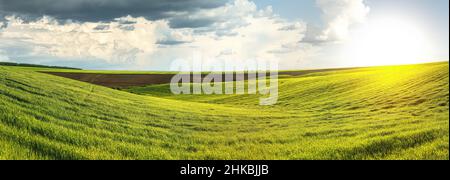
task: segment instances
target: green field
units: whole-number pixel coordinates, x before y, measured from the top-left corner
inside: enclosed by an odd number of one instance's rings
[[[0,66],[0,159],[272,159],[449,159],[449,64],[447,62],[418,65],[363,68],[312,73],[298,76],[282,75],[279,81],[280,98],[276,106],[258,106],[260,95],[187,95],[175,96],[170,93],[168,84],[126,89],[121,91],[37,72],[38,68],[25,68]]]

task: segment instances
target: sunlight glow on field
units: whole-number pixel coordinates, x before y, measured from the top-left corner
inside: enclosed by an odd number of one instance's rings
[[[377,18],[358,30],[345,50],[346,57],[353,65],[381,65],[404,64],[418,63],[426,61],[430,56],[432,47],[427,38],[427,34],[423,30],[420,25],[409,19],[400,17],[387,16],[384,18]]]

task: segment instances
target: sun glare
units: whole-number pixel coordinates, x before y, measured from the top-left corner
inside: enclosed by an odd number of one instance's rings
[[[355,33],[346,51],[347,55],[346,59],[350,60],[353,65],[361,66],[362,65],[385,65],[418,63],[426,61],[431,48],[421,27],[405,18],[390,18],[380,18],[370,22],[356,32]]]

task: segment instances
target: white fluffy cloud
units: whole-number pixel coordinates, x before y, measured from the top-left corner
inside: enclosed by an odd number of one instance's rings
[[[308,56],[312,45],[308,41],[333,41],[345,38],[351,25],[363,21],[368,12],[368,8],[363,4],[363,0],[316,0],[323,11],[323,16],[326,26],[312,33],[311,28],[306,26],[306,23],[289,21],[277,16],[270,7],[260,9],[252,2],[248,0],[235,0],[225,5],[210,9],[205,9],[185,14],[178,12],[169,19],[161,20],[149,20],[142,17],[122,17],[110,22],[61,22],[46,16],[36,21],[26,22],[19,18],[11,16],[6,18],[7,27],[0,29],[0,49],[8,59],[35,59],[41,57],[50,57],[64,61],[78,60],[87,64],[97,61],[110,64],[123,65],[123,68],[148,69],[158,66],[162,69],[167,68],[172,60],[191,57],[193,52],[201,53],[205,59],[224,59],[243,60],[255,58],[278,58],[287,67],[292,67],[294,62]],[[207,22],[211,21],[210,25],[190,28],[177,28],[173,23],[191,22],[194,24],[203,21]],[[186,24],[177,24],[182,27]],[[19,49],[14,52],[10,49]]]
[[[216,19],[221,19],[224,21],[218,21],[211,26],[203,29],[206,33],[200,33],[196,35],[196,41],[192,43],[196,50],[201,52],[205,58],[213,59],[216,58],[244,60],[255,58],[277,58],[275,51],[282,53],[289,53],[287,52],[280,52],[286,49],[290,44],[298,44],[298,41],[302,39],[306,30],[305,24],[301,22],[289,22],[279,17],[273,13],[270,6],[260,11],[256,8],[255,4],[246,0],[237,0],[232,4],[206,12],[200,12]],[[298,49],[290,48],[289,50],[294,51]],[[290,26],[290,30],[285,28]]]
[[[364,0],[316,0],[316,3],[323,13],[322,17],[325,24],[325,28],[309,27],[307,37],[303,40],[306,42],[310,42],[317,43],[343,40],[348,38],[349,34],[349,30],[351,26],[365,21],[370,10],[370,8],[364,4]]]
[[[44,17],[38,21],[24,23],[21,19],[14,17],[7,17],[8,22],[8,26],[2,30],[1,39],[17,39],[32,46],[33,50],[32,54],[38,56],[50,56],[74,59],[92,58],[105,60],[107,62],[123,62],[136,59],[139,54],[148,54],[154,52],[156,47],[155,41],[157,41],[154,35],[157,28],[164,27],[164,22],[158,21],[154,22],[150,22],[142,18],[126,18],[134,23],[125,25],[120,22],[123,18],[117,21],[108,23],[70,23],[61,24],[49,17]]]

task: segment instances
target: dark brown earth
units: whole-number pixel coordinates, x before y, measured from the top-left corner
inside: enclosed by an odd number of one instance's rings
[[[103,86],[114,88],[124,88],[138,86],[142,86],[160,84],[165,84],[169,83],[174,75],[172,74],[105,74],[83,73],[77,73],[55,72],[45,72],[45,73],[76,80],[90,83]]]
[[[80,81],[113,88],[125,88],[141,86],[162,84],[166,84],[170,83],[172,78],[176,74],[108,74],[86,73],[81,73],[59,72],[42,72],[49,74],[72,79]],[[332,71],[350,69],[348,68],[344,69],[335,69],[313,70],[296,71],[284,72],[280,72],[279,75],[299,76],[314,73]],[[207,75],[201,75],[201,79],[196,76],[192,79],[196,82],[200,82]],[[245,80],[248,80],[249,78],[247,74],[245,74]],[[188,73],[181,76],[190,76]],[[222,79],[226,82],[224,74]],[[234,81],[234,79],[230,81]]]

